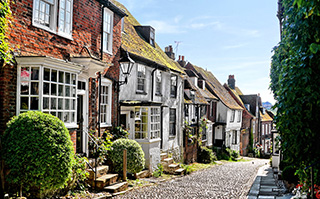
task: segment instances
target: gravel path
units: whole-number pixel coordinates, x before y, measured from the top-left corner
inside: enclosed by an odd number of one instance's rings
[[[201,198],[222,198],[229,199],[233,198],[237,199],[242,198],[246,198],[259,167],[269,162],[269,160],[252,159],[254,160],[247,162],[240,162],[228,163],[204,170],[192,173],[192,174],[156,185],[142,188],[129,192],[124,195],[115,197],[118,198],[129,198],[150,199],[159,198],[163,199],[176,198],[192,198],[196,199]]]

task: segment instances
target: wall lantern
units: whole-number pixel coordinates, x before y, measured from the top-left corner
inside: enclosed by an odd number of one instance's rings
[[[123,75],[125,76],[125,80],[123,81],[119,81],[119,85],[127,84],[128,82],[128,77],[130,74],[134,64],[135,64],[134,60],[131,59],[128,52],[127,53],[126,51],[125,56],[121,57],[119,61],[120,65],[120,67],[122,74]]]

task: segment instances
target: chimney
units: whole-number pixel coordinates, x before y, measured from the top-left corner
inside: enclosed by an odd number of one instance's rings
[[[177,62],[179,63],[181,67],[185,67],[186,65],[186,61],[184,60],[185,56],[183,56],[179,55],[179,58]]]
[[[172,45],[167,46],[169,47],[165,47],[165,52],[169,58],[173,59],[174,61],[175,59],[175,53],[173,53],[173,50]]]
[[[231,89],[235,89],[235,82],[234,75],[229,75],[228,84],[228,85]]]

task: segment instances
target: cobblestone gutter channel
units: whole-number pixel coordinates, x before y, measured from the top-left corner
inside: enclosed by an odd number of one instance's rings
[[[246,198],[252,184],[256,176],[259,167],[268,164],[269,160],[263,160],[256,159],[246,162],[236,162],[228,163],[192,173],[192,174],[182,177],[159,183],[153,186],[145,187],[128,192],[124,195],[120,195],[114,198],[157,198],[161,199],[174,198],[223,198],[229,199],[233,198],[237,199],[242,198]]]

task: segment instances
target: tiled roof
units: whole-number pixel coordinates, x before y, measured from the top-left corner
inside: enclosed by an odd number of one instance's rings
[[[264,115],[263,112],[260,111],[261,121],[264,122],[273,121],[273,120],[266,111]]]
[[[191,82],[189,77],[186,77],[185,80],[189,86],[190,87],[192,88],[187,90],[185,89],[184,97],[185,95],[184,100],[184,102],[187,104],[198,104],[207,105],[208,103],[207,101],[201,93],[200,90],[202,90],[198,88]],[[195,91],[195,95],[194,100],[191,100],[190,98],[190,94],[189,96],[188,90],[192,90]]]
[[[125,10],[128,16],[124,18],[124,33],[122,33],[122,48],[132,54],[142,58],[147,59],[160,65],[168,68],[177,72],[184,73],[180,65],[175,61],[169,58],[155,42],[155,47],[154,47],[140,37],[135,28],[135,26],[139,26],[141,25],[124,6],[120,3],[114,0],[111,1],[118,7]]]
[[[232,97],[228,92],[220,83],[210,71],[207,71],[200,67],[198,67],[194,65],[195,70],[202,75],[206,82],[209,87],[214,93],[228,108],[233,109],[243,109]]]

